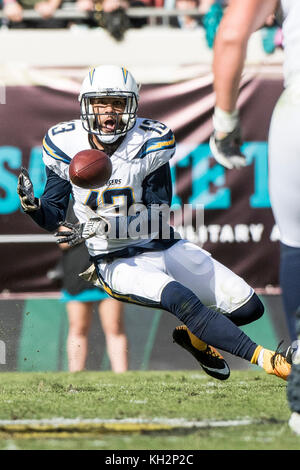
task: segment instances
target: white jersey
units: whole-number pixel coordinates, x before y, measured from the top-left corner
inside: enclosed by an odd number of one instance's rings
[[[289,85],[295,76],[300,76],[300,1],[298,0],[281,0],[284,18],[283,25],[284,64],[284,70],[285,86]]]
[[[46,135],[43,142],[43,159],[46,166],[60,178],[67,181],[71,184],[74,201],[74,212],[80,223],[86,222],[89,217],[87,206],[95,210],[100,207],[105,209],[113,204],[122,204],[125,199],[128,207],[136,204],[143,203],[143,183],[147,177],[167,163],[175,152],[175,138],[173,132],[161,122],[138,118],[132,130],[128,132],[121,144],[111,156],[112,168],[112,174],[110,180],[102,187],[90,190],[80,188],[71,182],[69,176],[69,165],[75,155],[80,151],[91,148],[87,132],[83,128],[81,121],[77,120],[61,123],[51,128]],[[91,257],[121,250],[130,245],[146,245],[150,239],[114,238],[96,237],[89,238],[86,242]]]

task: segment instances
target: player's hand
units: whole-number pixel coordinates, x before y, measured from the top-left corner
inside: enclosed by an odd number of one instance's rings
[[[42,18],[47,19],[53,17],[54,14],[57,9],[57,6],[55,1],[41,1],[37,3],[36,3],[34,7],[35,11],[37,11]]]
[[[22,208],[23,208],[24,212],[30,212],[39,209],[39,201],[34,195],[33,185],[29,176],[27,169],[21,166],[21,172],[18,178],[17,192],[19,196]]]
[[[246,158],[241,151],[242,140],[238,114],[237,110],[231,113],[225,112],[219,108],[216,107],[213,119],[214,127],[214,131],[210,139],[210,148],[213,156],[218,163],[229,169],[245,167],[246,163]]]
[[[103,218],[105,217],[100,217],[90,218],[86,223],[82,224],[82,236],[85,240],[86,239],[96,236],[100,237],[104,237],[108,236],[109,232],[110,232],[111,226],[107,219]]]
[[[67,244],[72,247],[77,245],[83,242],[84,240],[83,235],[82,237],[83,225],[85,224],[73,224],[65,221],[59,223],[59,227],[58,231],[53,235],[56,237],[60,237],[62,238],[57,238],[56,243],[59,244]]]
[[[14,22],[21,22],[23,19],[23,9],[21,5],[16,1],[15,1],[7,3],[4,7],[3,10],[4,15],[11,21]]]
[[[86,223],[80,224],[74,224],[67,222],[60,222],[59,225],[65,227],[68,231],[58,231],[53,235],[56,237],[61,237],[57,239],[57,244],[66,243],[71,247],[77,245],[81,243],[85,240],[95,236],[104,237],[108,235],[110,230],[110,226],[109,222],[105,218],[100,217],[89,219]]]
[[[210,141],[210,147],[212,154],[216,161],[225,167],[229,169],[237,168],[238,169],[246,165],[246,157],[242,153],[240,149],[242,142],[241,136],[239,128],[235,128],[232,132],[227,134],[222,138],[218,138],[216,132],[211,136]]]

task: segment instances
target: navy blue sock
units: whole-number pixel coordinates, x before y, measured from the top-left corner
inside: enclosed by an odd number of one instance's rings
[[[176,281],[172,281],[162,290],[161,302],[162,308],[172,313],[187,326],[190,331],[196,336],[208,344],[250,361],[257,346],[254,342],[231,321],[222,314],[206,307],[202,303],[193,292]]]
[[[297,339],[296,326],[296,312],[300,305],[300,248],[296,248],[285,245],[281,242],[280,247],[280,283],[282,291],[282,298],[288,327],[291,339],[292,342]]]
[[[239,326],[248,324],[253,322],[259,319],[263,315],[264,311],[264,307],[258,296],[254,293],[247,303],[230,313],[223,314],[232,321],[235,325]]]

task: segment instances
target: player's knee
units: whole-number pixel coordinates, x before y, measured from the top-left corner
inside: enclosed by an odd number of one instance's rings
[[[263,315],[264,311],[264,306],[257,295],[254,293],[251,298],[247,302],[247,303],[240,307],[236,310],[226,315],[230,320],[238,326],[245,325],[253,322],[259,319]]]
[[[191,291],[176,281],[172,281],[163,289],[161,297],[161,302],[162,308],[174,314],[178,318],[185,323],[185,318],[186,314],[190,311],[190,303],[195,296],[192,291]]]
[[[252,322],[257,320],[263,316],[264,312],[264,306],[258,296],[254,293],[247,303],[245,305],[247,308],[249,321]]]
[[[202,332],[204,331],[208,322],[219,313],[208,309],[192,291],[176,281],[172,281],[162,290],[161,301],[162,308],[172,313],[189,328],[190,331],[198,337],[201,337]]]

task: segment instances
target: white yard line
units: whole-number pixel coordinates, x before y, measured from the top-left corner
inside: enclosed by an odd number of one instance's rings
[[[186,428],[193,428],[220,427],[243,426],[256,423],[257,421],[249,418],[232,420],[212,420],[190,421],[183,419],[168,419],[164,418],[142,419],[127,418],[118,420],[116,419],[85,419],[77,418],[73,419],[63,418],[54,418],[50,419],[40,419],[8,420],[0,420],[0,431],[4,428],[14,428],[19,426],[39,428],[40,427],[44,429],[46,426],[52,429],[57,427],[62,428],[69,429],[73,427],[88,426],[97,427],[115,425],[122,426],[130,425],[149,426],[154,425],[155,427]]]

